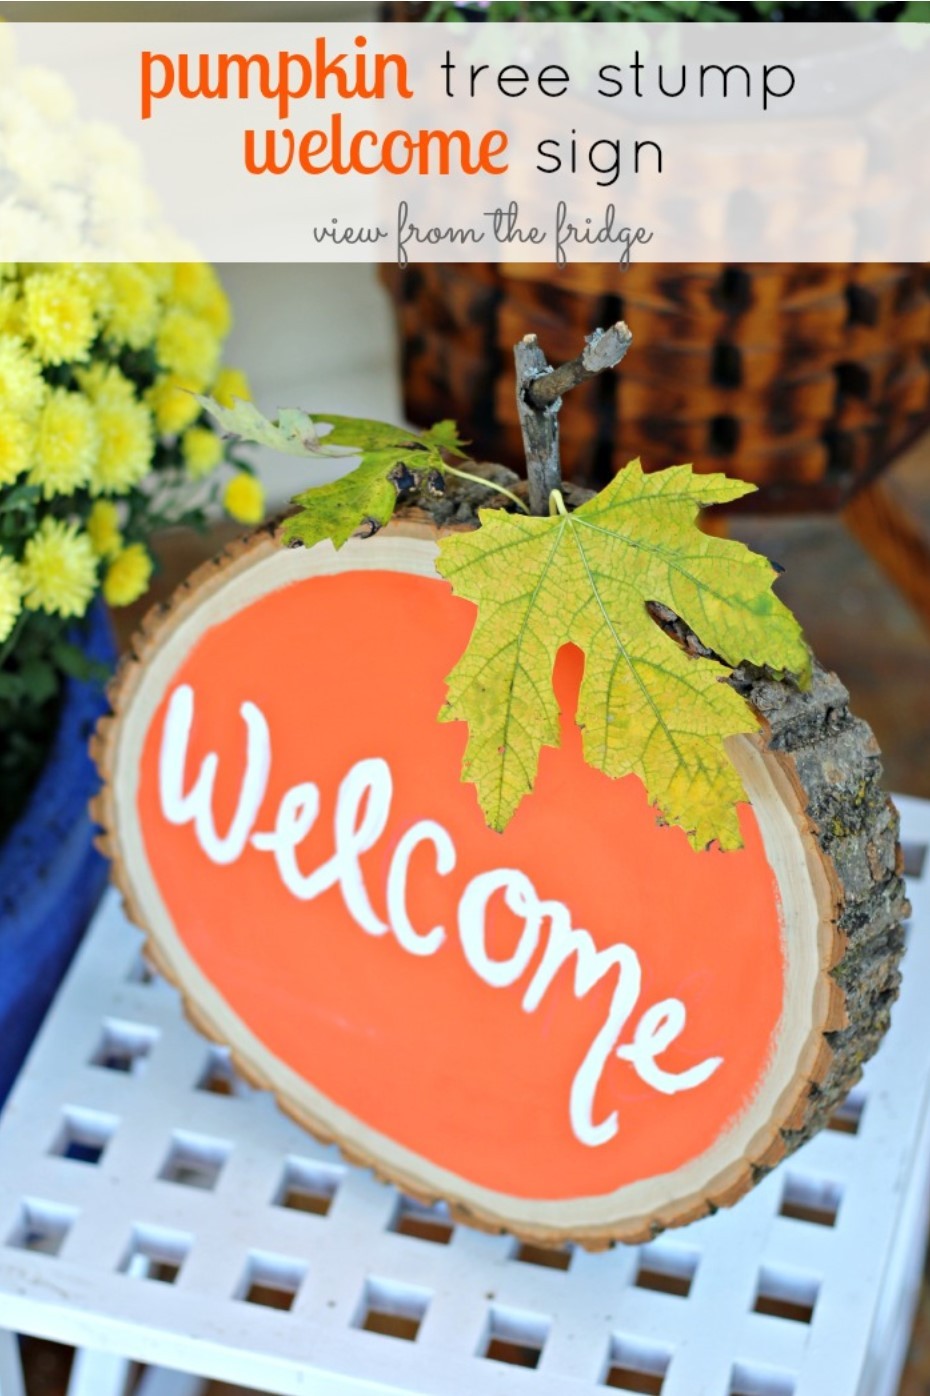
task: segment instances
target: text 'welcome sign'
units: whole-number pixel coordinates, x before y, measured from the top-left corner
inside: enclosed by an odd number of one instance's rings
[[[538,1235],[621,1236],[654,1217],[672,1221],[743,1178],[792,1104],[785,1096],[811,1050],[821,988],[816,935],[798,933],[817,923],[816,898],[796,823],[769,758],[746,739],[732,748],[750,800],[742,810],[744,850],[695,854],[680,831],[659,827],[636,778],[613,782],[584,765],[572,717],[582,658],[564,651],[556,671],[564,717],[562,748],[544,752],[538,785],[502,836],[486,829],[472,788],[460,781],[465,728],[437,723],[446,676],[466,643],[474,615],[433,572],[434,541],[421,526],[401,525],[342,549],[280,550],[267,538],[252,543],[183,595],[125,681],[107,746],[110,816],[124,886],[158,962],[180,986],[196,1017],[301,1120],[415,1192],[447,1198],[474,1218]]]

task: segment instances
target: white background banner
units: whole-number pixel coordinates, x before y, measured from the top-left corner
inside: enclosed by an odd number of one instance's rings
[[[148,260],[193,255],[216,261],[321,262],[930,261],[930,26],[903,24],[262,24],[52,23],[0,25],[0,254],[8,260]]]

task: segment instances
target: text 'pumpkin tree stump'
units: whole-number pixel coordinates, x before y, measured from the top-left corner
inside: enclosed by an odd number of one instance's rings
[[[636,1241],[730,1203],[827,1121],[885,1032],[898,984],[904,904],[893,808],[881,790],[877,748],[838,680],[811,663],[796,623],[773,594],[774,567],[739,544],[700,532],[697,511],[752,487],[682,466],[648,475],[634,461],[596,497],[561,486],[558,452],[559,395],[622,358],[631,337],[623,324],[591,336],[580,358],[552,371],[532,336],[517,346],[518,398],[530,470],[529,502],[509,471],[467,463],[452,422],[421,432],[320,414],[328,435],[296,409],[268,421],[251,404],[207,405],[227,430],[293,454],[362,457],[349,475],[306,492],[282,528],[257,533],[194,574],[164,610],[148,616],[120,673],[95,746],[105,785],[96,810],[116,878],[157,966],[180,987],[192,1019],[308,1129],[420,1198],[446,1198],[458,1218],[544,1243]]]

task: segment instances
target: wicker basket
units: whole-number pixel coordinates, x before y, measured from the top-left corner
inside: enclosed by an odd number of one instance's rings
[[[417,424],[453,416],[477,452],[520,469],[523,454],[514,398],[512,346],[525,332],[535,332],[552,363],[574,357],[591,329],[624,317],[634,334],[634,345],[617,374],[604,374],[568,395],[560,414],[563,469],[576,482],[596,486],[636,455],[651,469],[689,460],[701,471],[722,470],[761,486],[749,507],[777,510],[838,509],[930,422],[930,266],[894,264],[635,265],[625,272],[604,264],[549,265],[428,264],[382,272],[394,295],[401,333],[406,414]]]

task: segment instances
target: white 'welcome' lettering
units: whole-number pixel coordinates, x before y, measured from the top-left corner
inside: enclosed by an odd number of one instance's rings
[[[419,930],[411,922],[406,898],[411,855],[421,846],[432,846],[436,874],[446,877],[456,868],[456,848],[448,831],[435,820],[421,819],[408,828],[393,851],[385,888],[387,921],[375,912],[359,860],[378,843],[387,828],[393,795],[392,773],[383,758],[356,761],[338,786],[333,819],[333,855],[314,870],[302,871],[297,852],[319,818],[321,802],[318,785],[306,781],[290,787],[280,801],[272,830],[254,829],[266,793],[272,760],[270,728],[258,706],[245,701],[239,709],[246,729],[245,766],[234,816],[224,837],[217,832],[212,806],[220,756],[208,752],[189,790],[184,793],[195,693],[183,684],[170,695],[157,768],[163,817],[174,826],[192,825],[202,852],[216,865],[236,863],[248,846],[273,856],[282,883],[297,900],[308,901],[337,886],[349,916],[369,936],[393,934],[404,951],[421,958],[437,953],[448,937],[444,925]],[[688,1016],[681,999],[667,998],[644,1009],[628,1043],[617,1044],[639,1003],[642,984],[641,962],[634,948],[621,942],[598,951],[589,931],[573,927],[570,912],[563,902],[540,899],[531,880],[518,869],[498,868],[477,874],[467,882],[457,907],[457,932],[465,958],[474,973],[492,988],[511,988],[526,974],[546,930],[542,956],[525,989],[521,1008],[534,1013],[562,968],[574,962],[574,994],[580,1000],[612,973],[616,975],[609,1009],[573,1079],[568,1107],[573,1135],[585,1146],[598,1147],[615,1137],[620,1127],[616,1110],[595,1121],[595,1100],[605,1067],[612,1056],[629,1063],[643,1083],[665,1096],[697,1088],[721,1067],[722,1057],[710,1057],[681,1072],[666,1071],[656,1060],[684,1033]],[[523,926],[509,956],[492,959],[487,945],[487,914],[492,898],[499,897]]]

